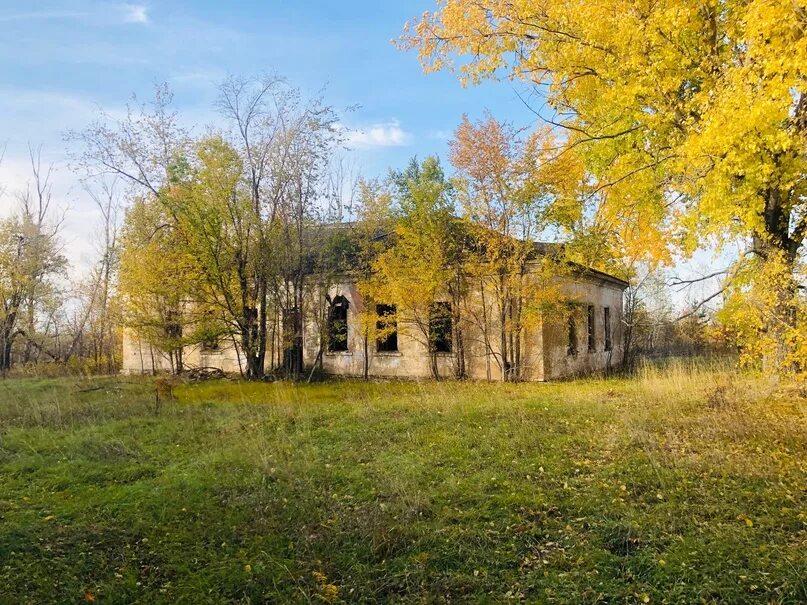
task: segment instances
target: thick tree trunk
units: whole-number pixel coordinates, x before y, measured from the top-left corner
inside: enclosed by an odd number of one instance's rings
[[[0,370],[4,373],[11,369],[12,361],[12,349],[15,333],[14,328],[16,321],[16,313],[12,312],[7,315],[0,326]]]
[[[364,351],[363,372],[363,378],[365,381],[369,379],[369,333],[366,329],[364,333],[363,344]]]
[[[246,363],[247,368],[246,377],[249,380],[260,380],[263,376],[263,361],[261,357],[257,342],[260,330],[258,326],[259,314],[256,308],[249,306],[243,308],[240,328],[241,336],[241,345]]]
[[[265,363],[267,343],[268,301],[268,286],[266,277],[262,275],[259,287],[259,298],[260,304],[258,328],[258,337],[257,354],[255,362],[256,368],[259,368],[256,379],[263,379],[265,372]]]
[[[508,301],[507,292],[505,284],[506,276],[502,274],[499,279],[500,280],[499,297],[500,344],[501,368],[501,379],[503,383],[510,379],[511,367],[509,352],[508,323]]]
[[[0,370],[4,373],[11,369],[12,338],[7,334],[3,334],[2,338],[0,338]]]
[[[430,362],[430,373],[432,378],[439,381],[440,379],[438,363],[437,359],[438,359],[436,352],[430,352],[429,356]]]
[[[490,340],[489,329],[489,321],[487,309],[487,305],[484,280],[480,279],[479,283],[482,313],[482,331],[485,347],[486,379],[491,382],[492,378],[491,358],[493,354],[492,344]]]
[[[771,257],[775,254],[782,254],[782,266],[775,271],[776,279],[772,280],[776,289],[774,296],[775,302],[770,309],[766,309],[764,332],[771,345],[767,349],[762,361],[765,371],[771,373],[785,373],[798,370],[796,363],[792,356],[797,345],[794,339],[794,333],[797,327],[798,313],[798,286],[794,274],[795,259],[777,249],[772,251],[768,248],[768,256]]]
[[[28,335],[28,339],[26,340],[24,352],[23,361],[27,364],[34,360],[34,348],[32,339],[35,333],[35,313],[33,301],[28,301],[26,312],[26,331]]]
[[[769,347],[763,359],[763,368],[772,373],[793,371],[797,369],[791,356],[794,351],[795,344],[793,336],[798,318],[798,286],[795,275],[795,266],[807,226],[807,220],[803,217],[792,231],[790,227],[792,214],[787,192],[783,192],[777,189],[770,189],[765,194],[765,206],[763,214],[765,233],[753,235],[754,253],[766,264],[765,271],[770,273],[766,277],[776,290],[774,303],[771,308],[766,310],[764,332],[768,340],[774,344]]]

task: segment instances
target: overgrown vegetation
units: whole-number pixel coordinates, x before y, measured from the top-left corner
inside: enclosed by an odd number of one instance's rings
[[[644,368],[635,380],[588,380],[562,384],[379,383],[267,384],[220,381],[180,385],[156,413],[154,382],[142,379],[22,379],[0,382],[0,602],[290,602],[436,602],[525,600],[555,603],[753,603],[797,603],[807,601],[807,536],[804,486],[807,448],[804,392],[731,370],[673,364],[662,369]]]

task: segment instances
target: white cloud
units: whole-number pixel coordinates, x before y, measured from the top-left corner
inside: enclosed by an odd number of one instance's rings
[[[349,130],[346,137],[346,143],[348,147],[355,148],[388,147],[403,146],[410,144],[413,138],[412,134],[402,129],[398,120],[392,120],[387,122],[373,124],[365,128]]]
[[[138,5],[126,4],[122,6],[124,13],[124,21],[128,23],[147,24],[149,21],[148,9],[145,5]]]
[[[0,143],[9,145],[8,151],[10,155],[18,151],[26,155],[28,141],[37,145],[42,144],[50,148],[63,148],[62,136],[66,130],[85,127],[99,115],[100,107],[92,99],[56,90],[42,90],[13,87],[0,87],[0,130],[4,137]],[[111,108],[107,113],[114,111],[115,118],[120,115],[121,109]]]

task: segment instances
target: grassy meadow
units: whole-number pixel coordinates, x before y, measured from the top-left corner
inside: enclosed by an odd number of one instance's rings
[[[10,379],[0,383],[0,603],[504,602],[575,603],[807,603],[807,391],[729,369],[675,364],[661,369],[648,368],[632,379],[591,379],[558,384],[390,383],[335,382],[301,385],[216,381],[179,385],[175,399],[155,409],[155,385],[150,379],[123,377],[84,379]]]

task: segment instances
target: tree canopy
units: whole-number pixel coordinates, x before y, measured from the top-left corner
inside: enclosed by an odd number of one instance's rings
[[[445,0],[408,26],[398,45],[417,50],[426,71],[455,70],[464,84],[505,77],[531,85],[547,105],[536,113],[564,135],[555,157],[577,154],[587,170],[578,197],[595,228],[618,236],[622,252],[665,262],[675,252],[689,252],[704,244],[745,243],[748,253],[728,277],[753,266],[752,274],[766,272],[765,287],[776,293],[757,309],[758,324],[777,342],[802,338],[797,309],[803,302],[796,293],[801,249],[807,230],[807,3],[801,0],[712,1],[694,4],[683,0],[601,0],[476,1]],[[754,288],[751,278],[739,290]]]

